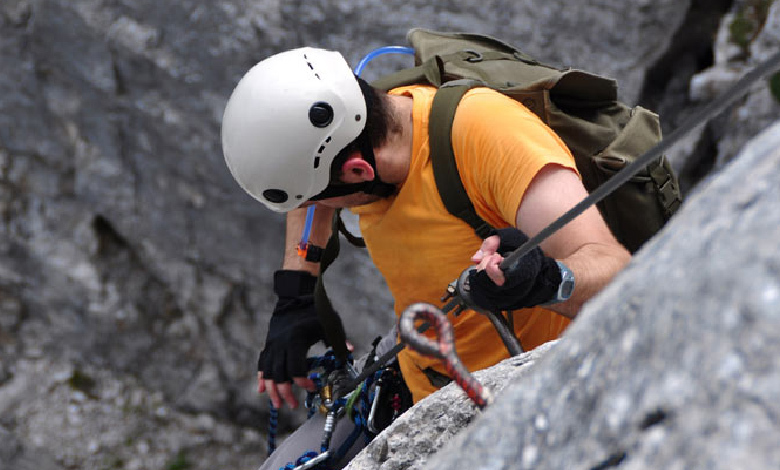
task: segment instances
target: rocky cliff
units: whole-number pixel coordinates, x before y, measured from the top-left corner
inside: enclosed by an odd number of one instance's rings
[[[774,469],[780,465],[780,453],[776,445],[780,436],[780,369],[775,360],[780,342],[780,251],[777,246],[780,223],[777,201],[780,196],[780,120],[749,144],[723,172],[705,181],[662,233],[640,250],[630,265],[604,292],[587,304],[576,321],[559,340],[475,374],[485,385],[498,392],[495,404],[480,413],[454,383],[418,403],[379,436],[346,468],[351,470],[384,469],[519,469],[552,468],[593,469],[623,468]]]
[[[780,342],[780,251],[777,247],[780,223],[778,173],[780,169],[780,121],[751,143],[724,172],[702,184],[673,223],[640,253],[625,272],[582,312],[582,316],[560,341],[520,379],[508,385],[498,402],[424,465],[412,468],[440,469],[629,468],[773,469],[780,465],[780,406],[776,399],[780,390],[780,371],[775,360]]]
[[[668,129],[711,95],[689,93],[691,79],[713,67],[748,67],[777,42],[777,33],[752,36],[739,54],[717,55],[715,34],[720,24],[728,28],[748,2],[682,0],[581,2],[564,6],[540,0],[466,2],[219,0],[212,2],[128,0],[4,0],[0,5],[0,377],[0,469],[129,468],[252,468],[266,455],[262,437],[268,405],[254,393],[254,364],[274,300],[270,288],[271,274],[280,265],[283,219],[257,205],[231,180],[220,154],[219,125],[226,98],[244,71],[267,54],[304,44],[341,49],[352,63],[377,46],[403,43],[406,29],[417,26],[488,33],[516,44],[532,55],[563,65],[585,68],[618,78],[623,99],[661,110]],[[693,187],[705,172],[724,167],[730,154],[777,116],[777,104],[765,87],[679,148],[674,159]],[[391,301],[379,276],[360,250],[347,250],[334,268],[328,285],[360,351],[391,324]],[[380,58],[367,73],[370,78],[403,63]],[[288,413],[281,422],[294,424],[301,416]],[[756,22],[756,32],[764,31],[764,20]],[[705,76],[697,83],[720,83]],[[776,14],[766,25],[777,25]]]

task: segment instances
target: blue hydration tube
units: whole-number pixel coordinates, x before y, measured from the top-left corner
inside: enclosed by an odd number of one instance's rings
[[[369,53],[362,59],[360,61],[353,71],[355,75],[360,76],[366,66],[370,61],[379,56],[390,53],[397,53],[410,55],[414,55],[414,49],[410,47],[398,46],[385,46],[374,50]],[[301,236],[301,241],[298,247],[302,250],[306,249],[311,231],[315,209],[314,205],[308,207],[307,212],[305,226]]]
[[[306,250],[313,222],[314,215],[316,206],[312,205],[307,208],[306,220],[304,229],[301,236],[301,241],[299,245],[299,250]],[[305,253],[303,256],[305,257]]]
[[[354,70],[355,75],[360,76],[363,70],[368,63],[369,62],[378,56],[390,53],[397,53],[410,55],[414,55],[414,49],[409,47],[399,46],[385,46],[374,50],[367,54],[357,65]]]

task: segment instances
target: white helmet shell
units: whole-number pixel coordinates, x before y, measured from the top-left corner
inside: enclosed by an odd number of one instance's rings
[[[331,164],[338,153],[359,136],[365,126],[366,116],[366,103],[357,80],[343,56],[337,52],[307,47],[276,54],[258,63],[247,72],[237,85],[227,103],[222,122],[222,146],[225,159],[233,177],[245,191],[274,211],[284,212],[294,209],[326,188],[329,181]]]

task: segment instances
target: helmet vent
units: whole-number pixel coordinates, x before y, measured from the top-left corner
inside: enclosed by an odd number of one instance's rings
[[[334,116],[334,112],[331,106],[325,102],[316,102],[309,108],[309,120],[316,128],[325,128],[332,123]]]
[[[305,54],[304,53],[304,58],[307,62],[308,67],[313,71],[315,70],[313,65],[309,60],[307,55]],[[315,72],[314,75],[318,80],[321,80],[321,78],[318,73]]]
[[[278,189],[268,189],[262,192],[264,198],[271,203],[278,204],[285,203],[288,199],[288,194],[284,190]]]
[[[312,166],[316,169],[319,168],[320,162],[320,158],[318,155],[314,160],[314,165]]]

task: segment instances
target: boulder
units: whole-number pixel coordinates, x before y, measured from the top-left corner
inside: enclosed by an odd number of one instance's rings
[[[613,468],[700,468],[705,469],[776,468],[780,465],[779,420],[780,369],[775,359],[780,352],[780,252],[777,248],[780,190],[776,177],[780,169],[780,120],[748,145],[722,172],[704,182],[665,229],[636,255],[628,268],[602,293],[590,301],[561,339],[497,397],[496,403],[475,419],[473,423],[426,462],[425,468],[434,470],[565,468],[602,469]],[[374,466],[360,468],[407,468]]]

